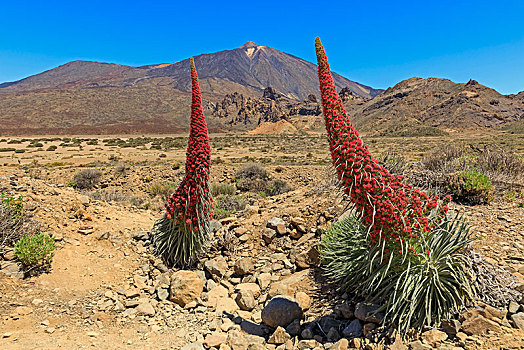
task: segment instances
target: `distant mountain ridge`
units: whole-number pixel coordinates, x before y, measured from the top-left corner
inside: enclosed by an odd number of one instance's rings
[[[251,41],[236,49],[195,56],[195,63],[198,69],[202,89],[205,93],[222,95],[235,91],[254,96],[259,96],[265,88],[270,86],[290,99],[303,100],[310,94],[318,94],[318,84],[315,64],[266,46],[259,46]],[[190,92],[189,65],[189,58],[175,63],[159,64],[136,67],[115,64],[86,61],[73,61],[52,69],[15,82],[5,83],[0,88],[0,92],[22,92],[47,89],[121,87],[160,86],[170,86],[182,92]],[[372,98],[382,91],[349,80],[335,73],[334,77],[337,87],[341,89],[347,86],[356,94],[363,97]]]
[[[426,79],[415,77],[403,81],[388,89],[375,98],[356,108],[352,109],[356,124],[366,131],[379,130],[394,130],[398,132],[407,125],[414,127],[421,126],[443,130],[449,129],[453,130],[481,128],[493,128],[502,126],[524,119],[524,92],[517,95],[504,95],[471,79],[468,83],[455,83],[447,79],[433,78]]]
[[[21,80],[0,85],[0,134],[126,134],[149,133],[186,133],[189,122],[190,90],[189,62],[184,61],[135,67],[115,64],[85,61],[74,61]],[[205,112],[211,132],[256,130],[257,133],[272,132],[324,132],[322,109],[319,103],[317,69],[314,64],[280,51],[248,42],[239,48],[195,56],[202,91]],[[436,135],[455,130],[509,127],[516,124],[515,130],[523,130],[524,118],[524,92],[514,95],[503,95],[473,80],[465,84],[437,78],[412,78],[403,81],[385,91],[374,89],[333,74],[340,95],[353,121],[360,131],[385,135]],[[267,123],[276,125],[258,127]]]

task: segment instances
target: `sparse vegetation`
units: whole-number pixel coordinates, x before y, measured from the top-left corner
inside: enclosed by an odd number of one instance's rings
[[[102,174],[99,170],[93,169],[86,169],[79,172],[74,176],[72,186],[78,189],[91,189],[96,186],[99,182]]]
[[[236,186],[226,183],[214,183],[212,184],[211,185],[211,193],[215,198],[215,196],[224,195],[231,195],[235,194],[236,190]]]
[[[279,179],[272,179],[263,166],[257,163],[250,163],[243,166],[235,175],[236,181],[236,187],[240,190],[245,192],[246,191],[257,193],[264,192],[265,195],[273,196],[287,192],[291,190],[291,186],[283,180]]]
[[[34,268],[50,264],[54,255],[55,243],[53,238],[46,234],[39,233],[34,235],[23,235],[20,240],[17,241],[14,248],[15,255],[22,263],[27,268]]]
[[[493,198],[493,187],[491,182],[487,176],[477,171],[471,170],[463,171],[459,173],[450,175],[448,178],[448,188],[452,194],[455,201],[472,205],[489,203]]]
[[[10,196],[2,192],[0,195],[0,256],[2,256],[24,235],[33,235],[39,232],[39,224],[24,212],[23,207],[23,198],[20,196],[16,197]]]
[[[164,182],[156,182],[151,184],[146,190],[147,193],[152,197],[160,196],[162,197],[166,197],[170,195],[176,190],[177,186],[175,183],[168,181]]]
[[[116,178],[118,178],[125,175],[127,170],[127,166],[126,163],[122,162],[120,163],[118,163],[114,168],[114,174]]]

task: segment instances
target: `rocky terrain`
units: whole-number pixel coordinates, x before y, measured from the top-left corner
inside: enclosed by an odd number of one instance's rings
[[[389,89],[376,98],[356,109],[353,113],[356,123],[363,130],[388,130],[397,134],[408,133],[417,127],[434,128],[441,130],[452,130],[476,128],[492,128],[516,122],[524,118],[524,100],[521,95],[502,95],[496,91],[473,80],[463,84],[444,79],[431,78],[427,79],[417,78],[412,78],[401,82]]]
[[[524,234],[524,198],[510,194],[523,188],[499,188],[493,204],[474,206],[452,205],[452,209],[463,213],[470,222],[476,240],[472,245],[486,271],[495,271],[515,293],[504,305],[487,305],[479,301],[453,322],[448,322],[438,329],[427,329],[402,341],[392,330],[379,328],[380,314],[373,314],[374,305],[365,304],[351,295],[337,293],[324,279],[319,268],[317,245],[324,230],[346,210],[346,203],[336,195],[329,175],[326,141],[317,137],[278,137],[212,136],[211,141],[213,149],[212,183],[234,184],[236,171],[248,160],[264,163],[271,176],[288,182],[293,190],[276,196],[237,192],[247,203],[246,208],[216,219],[211,245],[193,270],[168,269],[151,249],[149,231],[162,212],[162,197],[152,191],[153,185],[180,181],[182,174],[174,165],[185,157],[183,139],[172,148],[156,149],[153,145],[163,139],[154,139],[144,144],[84,141],[74,146],[59,146],[55,153],[29,146],[24,153],[1,152],[0,190],[25,197],[24,207],[58,243],[56,253],[49,272],[23,279],[19,266],[8,252],[0,262],[0,347],[7,349],[97,348],[208,349],[402,349],[516,349],[524,347]],[[511,134],[483,135],[469,134],[466,139],[436,138],[366,138],[373,152],[395,149],[410,159],[417,160],[428,150],[457,142],[506,145],[519,154],[524,152],[523,140]],[[88,168],[100,169],[102,180],[94,189],[81,191],[67,186],[78,171]],[[30,140],[12,144],[7,138],[0,145],[25,146]],[[62,142],[49,139],[44,147]],[[478,278],[487,278],[486,272],[478,271]]]

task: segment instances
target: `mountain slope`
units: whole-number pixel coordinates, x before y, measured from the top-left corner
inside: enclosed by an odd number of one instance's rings
[[[266,46],[259,46],[250,42],[236,49],[195,56],[195,62],[198,68],[203,93],[224,95],[235,91],[258,97],[266,87],[271,86],[289,99],[303,100],[310,94],[318,94],[318,84],[315,65],[299,58]],[[82,61],[74,61],[36,75],[0,86],[0,92],[21,92],[44,89],[122,87],[135,87],[170,86],[182,92],[190,92],[189,66],[188,59],[179,62],[137,67],[105,63]],[[335,73],[335,81],[338,88],[348,87],[356,94],[363,97],[372,98],[382,91],[349,80]]]
[[[299,58],[266,46],[259,46],[251,41],[236,49],[196,56],[195,63],[199,70],[199,78],[207,88],[207,92],[225,93],[218,85],[229,81],[250,88],[258,95],[267,87],[271,87],[290,99],[305,100],[309,94],[318,94],[318,82],[316,65]],[[188,61],[184,60],[167,66],[149,71],[147,76],[158,77],[169,76],[175,80],[175,88],[184,91],[189,91],[190,83],[188,72]],[[368,98],[378,95],[381,91],[351,81],[335,73],[334,77],[337,87],[341,89],[347,86],[357,95]]]
[[[426,79],[414,77],[403,81],[362,105],[352,109],[356,125],[366,131],[381,130],[400,130],[402,126],[423,126],[428,128],[451,129],[490,128],[504,125],[524,119],[524,99],[520,95],[503,95],[471,79],[468,83],[455,83],[446,79],[430,78]]]

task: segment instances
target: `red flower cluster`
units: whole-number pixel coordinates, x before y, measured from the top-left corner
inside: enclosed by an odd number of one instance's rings
[[[189,141],[186,154],[185,177],[176,191],[168,198],[168,202],[166,206],[167,213],[167,217],[193,230],[198,230],[200,220],[205,217],[211,217],[212,213],[212,200],[209,189],[210,159],[210,149],[207,125],[203,112],[201,96],[198,80],[198,77],[193,58],[190,61],[191,69],[192,91],[192,98]]]
[[[428,219],[428,215],[438,206],[438,196],[430,198],[425,193],[404,182],[403,177],[393,175],[374,159],[351,122],[343,106],[332,77],[326,55],[319,38],[316,38],[315,44],[316,48],[321,96],[325,121],[333,164],[346,194],[349,195],[356,208],[362,215],[365,224],[370,226],[371,240],[375,243],[385,241],[390,248],[407,243],[408,248],[416,254],[421,253],[417,248],[416,240],[417,236],[430,230],[432,224]],[[440,210],[440,214],[444,215],[448,207],[444,205]],[[449,197],[444,200],[449,202]]]

